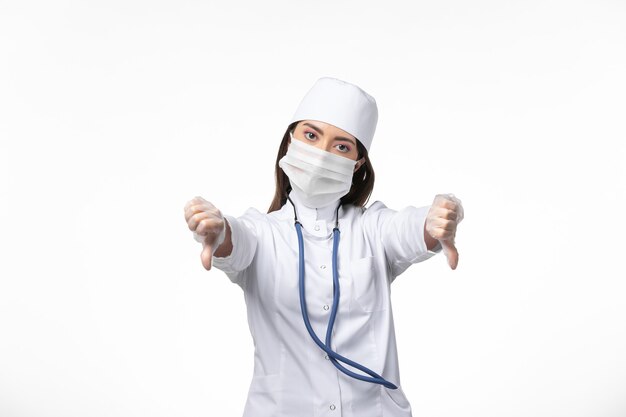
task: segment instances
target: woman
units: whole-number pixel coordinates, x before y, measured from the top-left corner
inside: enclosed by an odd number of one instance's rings
[[[255,347],[254,370],[243,417],[284,416],[411,417],[411,407],[401,388],[389,285],[412,264],[428,259],[443,249],[452,268],[456,268],[458,256],[454,243],[456,227],[463,217],[462,203],[452,195],[437,195],[432,205],[419,208],[409,206],[397,212],[378,201],[364,208],[374,186],[374,171],[368,155],[379,117],[375,99],[357,86],[335,78],[322,77],[305,96],[291,120],[280,145],[276,162],[276,193],[267,214],[250,207],[240,218],[224,214],[200,196],[190,200],[185,207],[185,218],[194,235],[203,245],[201,260],[206,269],[216,266],[244,290],[249,325]]]

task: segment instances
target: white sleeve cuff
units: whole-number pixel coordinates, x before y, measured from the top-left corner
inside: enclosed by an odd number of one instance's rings
[[[224,215],[224,218],[230,227],[231,233],[232,251],[227,257],[218,257],[214,255],[212,258],[212,265],[228,274],[242,271],[249,266],[255,254],[257,242],[256,234],[253,227],[246,225],[244,220],[228,215]]]

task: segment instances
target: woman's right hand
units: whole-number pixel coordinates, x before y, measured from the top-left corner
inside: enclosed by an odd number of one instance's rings
[[[212,257],[215,251],[225,239],[226,230],[224,217],[220,211],[211,203],[199,196],[196,196],[187,203],[184,208],[186,221],[190,230],[194,233],[194,238],[203,244],[203,249],[201,255],[202,263],[206,270],[211,270]]]

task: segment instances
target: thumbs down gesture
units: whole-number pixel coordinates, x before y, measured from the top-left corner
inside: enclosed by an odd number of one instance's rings
[[[452,194],[437,194],[427,214],[424,229],[433,238],[439,241],[446,256],[449,265],[453,270],[456,269],[458,262],[458,251],[455,245],[454,240],[458,223],[462,221],[464,213],[461,201]]]

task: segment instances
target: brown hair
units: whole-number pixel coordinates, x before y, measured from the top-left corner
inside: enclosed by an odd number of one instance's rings
[[[357,149],[358,153],[357,160],[364,157],[365,161],[353,175],[352,185],[348,193],[340,199],[342,205],[347,204],[352,204],[357,206],[364,207],[370,196],[374,186],[375,177],[373,168],[368,156],[368,152],[361,142],[357,140]],[[291,189],[291,185],[287,176],[279,165],[280,159],[286,154],[288,147],[289,133],[293,131],[299,122],[292,122],[287,129],[280,144],[275,164],[275,176],[276,188],[273,200],[268,210],[268,213],[278,210],[287,202],[287,195]]]

